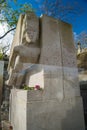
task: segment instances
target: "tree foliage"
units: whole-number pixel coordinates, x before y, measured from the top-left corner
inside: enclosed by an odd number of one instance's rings
[[[0,22],[2,23],[7,22],[9,29],[5,34],[0,37],[0,39],[4,38],[7,34],[16,28],[16,25],[20,14],[26,14],[24,13],[34,12],[34,9],[33,9],[31,4],[27,3],[23,4],[18,4],[16,0],[13,0],[14,3],[16,7],[16,9],[11,7],[9,4],[9,0],[1,0],[0,3],[0,11],[1,9],[0,14]]]
[[[10,43],[8,42],[5,44],[3,44],[2,41],[0,44],[3,46],[0,47],[2,54],[7,54],[9,50],[10,46]]]
[[[3,53],[0,52],[0,60],[3,60]]]
[[[34,11],[31,4],[25,3],[26,4],[21,4],[15,3],[15,6],[18,5],[18,8],[15,9],[11,7],[7,1],[5,3],[4,1],[1,5],[2,9],[1,7],[1,15],[0,20],[1,22],[5,22],[6,21],[8,23],[9,27],[15,27],[17,23],[19,15],[21,14],[28,13]],[[3,1],[5,0],[1,0]]]

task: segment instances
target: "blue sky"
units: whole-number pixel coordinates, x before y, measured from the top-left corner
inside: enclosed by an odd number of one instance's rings
[[[78,35],[79,34],[84,31],[87,31],[87,0],[77,0],[77,1],[81,7],[84,11],[83,11],[82,15],[76,17],[76,18],[73,22],[72,20],[72,25],[74,34],[74,38],[77,39]],[[38,7],[40,6],[40,4],[38,5],[36,1],[36,0],[19,0],[18,1],[19,4],[27,2],[25,3],[31,3],[33,7],[33,8],[37,8],[38,12],[39,15],[40,13],[40,11]],[[10,45],[12,42],[13,36],[10,32],[6,37],[1,40],[0,41],[1,42],[5,44],[9,41]],[[3,33],[4,34],[8,29],[7,25],[5,24],[3,27],[0,23],[0,33],[1,37]],[[74,0],[61,0],[65,3],[64,4],[67,2],[68,2],[72,3],[76,1]],[[10,2],[10,5],[15,8],[17,8],[17,4],[15,7],[13,3],[14,2]],[[41,0],[37,0],[38,1],[43,1]],[[9,0],[11,1],[13,0]]]
[[[73,2],[78,2],[78,3],[82,9],[83,11],[84,12],[80,15],[76,17],[74,21],[72,21],[73,28],[73,32],[77,32],[75,33],[78,34],[82,32],[83,31],[87,31],[87,0],[61,0],[65,3],[64,4],[68,2],[73,4]],[[40,0],[18,0],[18,3],[27,3],[25,2],[30,3],[31,3],[34,8],[37,8],[38,12],[39,14],[39,10],[38,7],[41,5],[39,3],[38,5],[36,1],[42,1]]]
[[[77,0],[79,4],[83,10],[83,13],[79,16],[77,17],[75,22],[73,24],[73,28],[74,32],[76,32],[78,34],[83,31],[87,31],[87,0]],[[67,1],[68,1],[69,0],[67,0]]]

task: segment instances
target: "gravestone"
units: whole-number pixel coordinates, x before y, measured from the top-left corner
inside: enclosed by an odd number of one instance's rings
[[[16,33],[14,39],[15,39],[12,46],[11,51],[10,59],[8,69],[10,75],[7,84],[15,88],[12,88],[10,96],[10,119],[9,119],[14,130],[71,130],[85,130],[84,124],[83,107],[82,99],[80,95],[79,85],[78,80],[78,73],[76,63],[76,59],[74,43],[73,39],[72,26],[69,24],[64,22],[44,15],[40,18],[38,18],[33,14],[29,14],[29,17],[26,13],[22,18],[20,17],[17,27]],[[23,83],[30,87],[35,87],[33,86],[38,85],[44,90],[32,90],[30,91],[22,89],[21,87]],[[18,32],[21,34],[18,37],[19,41],[21,41],[19,46],[15,38]],[[15,42],[17,43],[15,47]],[[20,29],[22,30],[20,33]]]
[[[3,78],[4,66],[4,62],[2,61],[0,61],[0,129],[1,127],[1,108],[2,96],[3,84]]]
[[[0,103],[1,105],[2,95],[3,83],[3,76],[4,66],[4,62],[2,61],[0,61]]]

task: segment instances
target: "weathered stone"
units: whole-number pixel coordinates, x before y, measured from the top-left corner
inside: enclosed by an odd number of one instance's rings
[[[17,79],[15,84],[16,88],[21,88],[22,83],[24,76],[24,74],[22,73],[20,73],[18,74],[16,79]]]
[[[23,61],[26,62],[32,62],[30,63],[34,62],[33,63],[35,62],[36,64],[37,60],[38,57],[37,57],[40,53],[39,42],[38,43],[39,37],[39,19],[34,15],[36,14],[31,13],[29,14],[21,15],[18,22],[16,31],[12,46],[11,47],[9,62],[8,70],[11,68],[9,67],[13,67],[15,62],[16,57],[19,55],[22,61],[23,63]],[[32,53],[34,53],[33,57],[32,58]]]
[[[27,120],[27,116],[26,112],[27,108],[26,101],[27,103],[27,91],[15,89],[15,91],[13,90],[11,91],[10,100],[11,101],[10,104],[10,120],[13,127],[13,130],[19,130],[17,129],[22,130],[27,130],[27,124],[26,126]]]
[[[25,73],[17,73],[12,71],[12,72],[9,77],[9,78],[6,82],[7,85],[13,87],[11,86],[15,86],[17,88],[21,88],[22,82],[25,75]]]
[[[10,86],[14,86],[16,82],[17,78],[17,74],[18,73],[14,72],[14,70],[12,70],[9,76],[9,78],[6,82],[7,85]]]
[[[63,67],[63,73],[64,77],[63,80],[64,84],[63,82],[64,86],[64,94],[65,98],[72,98],[80,96],[80,91],[78,81],[78,72],[77,68],[71,67],[73,68],[69,67]]]
[[[64,67],[77,67],[76,62],[76,53],[74,43],[73,35],[72,30],[72,26],[69,24],[62,21],[59,21],[59,25],[60,33],[61,44],[62,52],[61,51],[62,55],[62,62]]]
[[[9,67],[8,65],[9,75],[10,75],[7,83],[8,85],[12,85],[12,84],[14,85],[16,79],[18,78],[16,73],[23,69],[23,63],[38,63],[40,53],[40,49],[38,40],[39,36],[39,19],[34,15],[36,14],[30,13],[32,14],[21,15],[19,19],[17,27],[15,36],[13,42],[11,49],[11,54],[9,60]],[[11,71],[14,70],[15,72]],[[16,39],[17,37],[17,41]],[[16,41],[16,45],[15,43]]]
[[[12,45],[10,50],[10,54],[9,61],[11,61],[11,59],[14,47],[20,45],[21,43],[21,37],[22,27],[24,15],[20,15],[17,25],[17,26],[15,34]],[[9,67],[10,67],[10,66],[9,65]]]
[[[53,99],[55,98],[60,101],[63,100],[64,96],[63,93],[64,95],[63,88],[63,80],[62,69],[63,68],[59,67],[44,65],[32,65],[28,72],[27,71],[26,80],[25,84],[28,86],[35,87],[35,85],[39,85],[40,87],[44,89],[43,94],[43,100]]]
[[[0,104],[1,106],[2,94],[3,82],[3,76],[4,66],[4,62],[2,61],[0,61]]]
[[[31,13],[27,15],[26,14],[23,20],[22,30],[21,39],[21,43],[25,44],[34,43],[39,39],[39,20],[35,14],[33,13]]]
[[[15,71],[12,74],[14,78],[12,82],[12,76],[9,77],[9,81],[11,81],[15,88],[11,90],[10,101],[10,120],[14,130],[44,130],[42,129],[49,130],[84,130],[84,122],[82,101],[80,96],[78,80],[77,74],[78,75],[76,63],[76,60],[74,44],[71,25],[61,21],[44,15],[40,20],[40,29],[38,24],[39,19],[34,15],[29,15],[25,15],[23,19],[21,38],[22,44],[14,47],[13,48],[12,56],[9,65],[9,71],[13,69]],[[31,91],[16,89],[16,87],[21,86],[22,83],[26,84],[29,87],[34,87],[38,84],[44,90],[31,90]],[[14,77],[15,73],[17,77]],[[26,30],[29,28],[31,30]],[[39,36],[39,32],[41,32],[40,34]]]
[[[22,70],[23,66],[23,64],[20,60],[20,56],[17,56],[15,60],[15,62],[13,66],[13,67],[15,71],[16,72],[20,72]]]
[[[59,21],[50,17],[48,17],[44,15],[41,19],[41,26],[42,24],[41,28],[42,32],[40,33],[42,33],[41,38],[41,53],[40,60],[40,64],[53,65],[62,66],[61,47],[59,29],[59,24],[58,26]]]
[[[84,126],[84,121],[83,112],[82,100],[80,97],[76,98],[73,98],[65,99],[61,102],[55,99],[51,100],[42,100],[42,95],[44,94],[40,92],[42,91],[38,91],[34,92],[33,90],[29,91],[25,90],[19,90],[13,89],[11,92],[11,100],[13,105],[11,105],[11,123],[13,127],[14,130],[18,129],[19,130],[29,129],[34,130],[40,130],[45,129],[50,130],[54,130],[58,129],[59,130],[81,130],[85,129]],[[32,97],[36,97],[36,100],[32,100]],[[39,95],[39,99],[37,96],[35,95]],[[30,99],[30,95],[32,95],[31,97]],[[27,127],[26,129],[26,125],[27,123]],[[27,111],[24,110],[28,109],[27,110]],[[71,119],[72,117],[73,119],[73,120]]]
[[[37,101],[39,102],[32,102],[28,103],[28,111],[27,113],[29,114],[31,110],[31,115],[28,115],[27,118],[27,122],[28,120],[27,124],[28,128],[26,129],[39,130],[45,129],[50,130],[57,130],[55,129],[62,130],[80,130],[85,129],[84,126],[84,118],[82,114],[79,114],[80,111],[83,111],[82,107],[84,107],[80,104],[82,104],[82,100],[80,98],[76,99],[72,98],[74,99],[65,100],[61,103],[60,103],[54,99],[53,101],[51,100],[49,100],[45,102],[43,101],[44,102]],[[73,120],[70,119],[73,118]],[[34,124],[33,122],[34,120]]]
[[[40,48],[36,47],[28,47],[23,45],[19,45],[19,46],[14,47],[13,55],[12,56],[10,65],[13,69],[14,67],[15,61],[17,56],[19,56],[20,60],[20,62],[26,62],[24,63],[28,62],[33,63],[37,63],[39,55],[40,55]]]

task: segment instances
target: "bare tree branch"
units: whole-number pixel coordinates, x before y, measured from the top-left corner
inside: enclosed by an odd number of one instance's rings
[[[76,45],[79,41],[81,44],[82,49],[83,48],[87,47],[87,32],[85,31],[84,31],[79,34],[77,36],[75,40]]]
[[[75,2],[71,3],[66,2],[68,3],[64,4],[62,0],[54,0],[56,1],[52,0],[51,1],[49,0],[45,0],[42,2],[42,6],[40,6],[40,9],[42,13],[47,15],[50,16],[55,17],[55,18],[63,20],[68,22],[72,22],[71,18],[73,17],[75,20],[76,16],[79,16],[83,11],[84,10],[80,7],[79,3]]]
[[[4,35],[0,37],[0,39],[4,38],[8,33],[16,29],[16,27],[13,28],[7,31]]]
[[[9,44],[6,46],[2,47],[2,51],[5,55],[8,50],[9,50],[10,44]]]
[[[9,52],[10,45],[9,40],[8,43],[7,41],[5,45],[2,41],[0,44],[3,46],[1,46],[1,50],[2,54],[7,54],[8,50]]]

